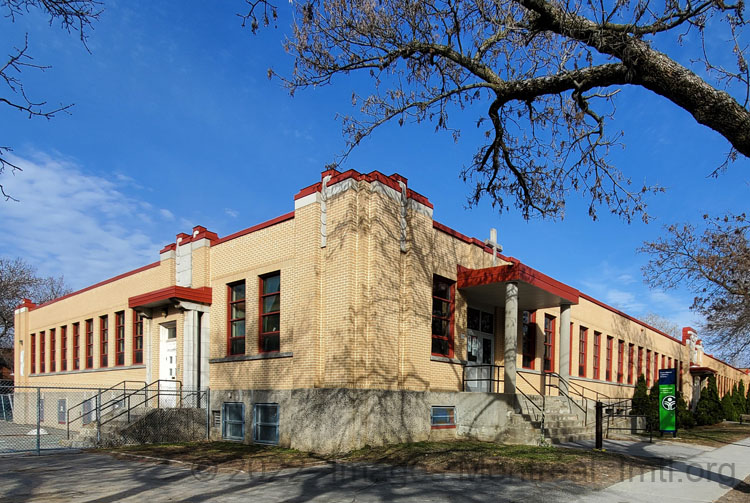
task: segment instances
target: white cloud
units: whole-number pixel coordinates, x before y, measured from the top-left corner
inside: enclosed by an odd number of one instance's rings
[[[166,209],[160,209],[159,212],[162,216],[164,218],[168,220],[174,220],[174,215],[170,210]]]
[[[150,222],[149,203],[125,195],[118,186],[129,182],[116,176],[114,182],[102,177],[88,174],[72,161],[38,153],[30,159],[13,156],[11,160],[24,170],[14,176],[3,176],[3,186],[21,202],[0,204],[0,231],[5,237],[2,255],[21,256],[37,267],[41,274],[50,275],[64,274],[69,286],[79,288],[158,260],[159,246],[148,232]]]
[[[229,208],[225,208],[224,211],[227,215],[233,218],[237,218],[239,216],[239,212],[233,209]]]

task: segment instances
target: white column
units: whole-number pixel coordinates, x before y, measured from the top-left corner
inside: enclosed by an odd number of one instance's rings
[[[517,350],[518,331],[517,327],[518,309],[518,285],[515,283],[506,283],[505,306],[505,322],[504,345],[504,393],[516,394],[516,372]]]
[[[209,312],[204,311],[201,318],[200,335],[200,386],[203,390],[209,387],[210,377],[209,371],[210,333],[210,323],[209,325],[210,316]]]
[[[571,317],[570,310],[570,305],[566,304],[560,306],[560,326],[559,330],[560,336],[559,367],[559,373],[562,378],[567,381],[570,379],[570,353],[571,349],[570,344],[570,321]],[[564,382],[560,382],[560,386],[563,391],[567,393],[567,387]]]
[[[143,334],[144,362],[146,366],[146,382],[150,383],[154,381],[153,376],[152,347],[153,342],[152,331],[153,326],[151,317],[144,317],[143,322]]]
[[[184,315],[183,346],[182,376],[183,388],[191,390],[195,389],[197,380],[196,343],[197,319],[197,311],[193,310],[185,310]]]

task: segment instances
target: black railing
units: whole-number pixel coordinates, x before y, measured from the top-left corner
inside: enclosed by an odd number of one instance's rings
[[[500,385],[503,381],[504,366],[500,365],[483,364],[477,365],[464,365],[462,373],[463,387],[463,391],[489,392],[494,393],[500,393]],[[467,377],[467,371],[473,376],[475,377]],[[474,386],[469,384],[474,382]]]
[[[119,408],[129,393],[128,384],[139,384],[138,389],[142,389],[142,386],[147,385],[145,381],[124,380],[106,389],[98,389],[94,395],[68,408],[66,412],[66,418],[67,438],[70,439],[70,426],[72,422],[79,420],[88,422],[92,422],[92,416],[94,416],[97,423],[106,410]],[[101,400],[105,394],[114,394],[114,397],[104,402]],[[86,411],[86,404],[89,404],[90,409]],[[80,413],[76,412],[80,408]]]

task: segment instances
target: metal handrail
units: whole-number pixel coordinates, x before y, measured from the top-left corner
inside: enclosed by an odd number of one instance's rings
[[[517,372],[517,376],[519,376],[535,391],[542,397],[542,405],[541,407],[532,400],[520,387],[516,387],[516,391],[520,392],[526,399],[528,403],[529,402],[533,405],[540,411],[541,415],[540,430],[542,435],[544,435],[545,420],[545,416],[546,400],[545,395],[538,390],[530,381],[526,379],[522,372]]]
[[[90,403],[93,399],[96,403],[96,411],[97,417],[101,417],[101,412],[103,408],[111,406],[122,401],[127,393],[127,383],[135,383],[145,385],[146,381],[124,380],[104,390],[99,389],[95,395],[84,400],[68,408],[66,412],[66,420],[67,438],[70,439],[70,424],[92,413],[92,411],[83,412],[83,404]],[[101,398],[104,393],[115,391],[120,392],[120,386],[122,386],[122,396],[118,398],[114,398],[102,405]],[[71,419],[71,411],[81,406],[81,412],[78,416]]]
[[[130,418],[131,411],[135,408],[145,404],[157,397],[157,409],[160,408],[159,396],[163,393],[168,394],[180,394],[180,407],[181,409],[183,404],[182,397],[182,382],[178,380],[167,380],[161,379],[151,383],[147,387],[139,391],[147,391],[147,388],[155,384],[157,385],[157,389],[156,396],[150,396],[146,393],[144,396],[143,400],[134,404],[131,403],[131,397],[137,394],[139,392],[131,393],[127,398],[128,404],[127,408],[116,414],[114,414],[105,420],[100,421],[100,426],[105,424],[126,414],[127,414],[127,422],[130,423],[131,417]],[[179,389],[173,390],[161,390],[160,383],[161,381],[179,383]],[[198,390],[199,391],[192,392],[199,395],[207,392]]]
[[[499,374],[499,369],[504,369],[504,365],[484,364],[479,364],[475,365],[462,365],[462,377],[463,391],[466,392],[466,382],[490,382],[490,392],[494,393],[499,392],[499,383],[503,382],[503,380]],[[482,378],[466,378],[466,372],[467,368],[473,369],[490,368],[490,377],[488,378],[480,377]],[[496,377],[496,370],[498,375]]]

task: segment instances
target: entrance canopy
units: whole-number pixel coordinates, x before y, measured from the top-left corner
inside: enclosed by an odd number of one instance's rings
[[[695,376],[699,376],[703,377],[706,376],[715,375],[716,371],[712,369],[707,367],[695,366],[691,366],[689,369],[690,373]]]
[[[178,301],[186,301],[210,305],[212,301],[212,290],[210,287],[192,288],[176,286],[172,286],[165,288],[128,298],[130,308],[151,308],[173,304]]]
[[[518,284],[518,306],[520,311],[532,311],[538,309],[556,307],[563,305],[578,304],[579,300],[579,291],[517,261],[510,264],[480,269],[470,269],[458,265],[457,286],[470,302],[481,302],[496,305],[501,305],[505,303],[506,284],[511,282]]]

